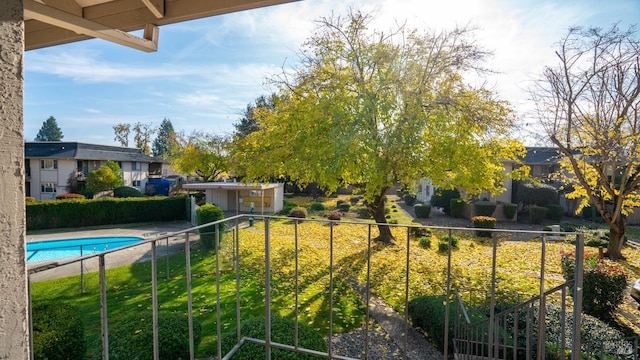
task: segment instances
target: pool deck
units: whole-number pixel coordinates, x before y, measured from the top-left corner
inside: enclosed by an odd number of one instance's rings
[[[181,231],[192,227],[191,223],[184,221],[158,223],[136,226],[124,224],[109,228],[74,230],[53,230],[49,232],[39,232],[35,234],[26,234],[27,242],[31,242],[75,238],[111,236],[134,236],[149,239]],[[144,261],[149,261],[151,257],[151,247],[148,243],[105,255],[105,264],[107,268],[116,267]],[[31,281],[38,281],[79,274],[82,268],[84,272],[98,271],[98,257],[90,259],[66,265],[32,274]],[[184,249],[184,240],[170,240],[168,246],[165,240],[157,243],[157,257],[163,256],[168,253],[175,253]],[[29,269],[49,263],[55,263],[57,260],[28,263]],[[192,240],[196,240],[196,234]]]

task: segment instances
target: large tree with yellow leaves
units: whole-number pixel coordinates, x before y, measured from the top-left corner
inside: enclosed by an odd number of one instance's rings
[[[615,260],[623,258],[622,249],[626,232],[626,215],[640,205],[640,42],[634,28],[622,31],[615,25],[608,29],[586,28],[572,28],[559,43],[557,52],[558,65],[546,67],[542,78],[532,92],[538,105],[540,119],[552,142],[559,147],[563,156],[564,181],[573,187],[566,197],[582,199],[578,211],[591,203],[610,227],[610,236],[606,255]]]
[[[365,202],[379,229],[378,240],[389,242],[392,236],[385,218],[384,200],[386,192],[398,182],[409,186],[421,178],[430,178],[436,186],[461,188],[470,194],[501,191],[506,174],[500,159],[514,159],[524,146],[505,137],[511,125],[510,112],[505,103],[495,99],[489,90],[470,88],[463,80],[462,73],[475,70],[482,72],[480,64],[487,54],[471,41],[469,28],[437,33],[424,33],[401,26],[387,33],[370,29],[372,16],[351,11],[346,17],[323,18],[302,48],[300,66],[272,80],[278,88],[273,107],[258,109],[254,115],[259,118],[259,129],[236,143],[234,163],[242,167],[249,179],[264,180],[285,175],[301,184],[316,183],[330,192],[348,184],[364,195]]]

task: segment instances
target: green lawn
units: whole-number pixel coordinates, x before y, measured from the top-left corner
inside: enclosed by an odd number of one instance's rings
[[[431,248],[422,248],[415,239],[409,238],[406,228],[394,228],[395,244],[388,246],[373,243],[369,273],[367,257],[368,225],[340,224],[333,226],[334,243],[329,243],[330,225],[313,222],[303,222],[298,226],[299,280],[299,315],[302,322],[309,324],[321,333],[328,334],[329,302],[329,252],[333,251],[333,333],[347,331],[362,325],[365,313],[364,304],[348,283],[349,278],[365,283],[369,274],[372,290],[403,314],[405,301],[406,256],[409,252],[409,299],[422,295],[443,294],[446,284],[447,255],[437,250],[437,237],[444,237],[445,233],[434,233]],[[86,317],[88,341],[91,354],[98,359],[100,348],[100,306],[98,276],[94,273],[85,275],[85,293],[80,293],[78,276],[32,283],[32,297],[34,301],[60,299],[78,306]],[[274,219],[271,223],[272,311],[291,317],[295,312],[295,236],[293,222]],[[107,271],[109,321],[113,323],[126,316],[139,316],[140,311],[151,309],[151,263],[139,263]],[[240,230],[240,299],[242,320],[252,315],[264,316],[264,222],[256,222],[256,227]],[[497,278],[499,290],[506,293],[536,293],[539,288],[540,246],[539,242],[516,242],[500,241],[497,252]],[[198,358],[216,354],[216,282],[214,253],[206,253],[195,247],[191,256],[194,315],[202,321],[203,338],[197,351]],[[492,246],[461,232],[459,246],[453,250],[452,278],[455,287],[489,289]],[[158,269],[160,310],[187,313],[187,303],[184,252],[170,257],[170,280],[166,281],[165,259],[159,260]],[[232,241],[227,237],[221,248],[221,278],[220,287],[221,327],[223,332],[233,331],[236,319],[236,274],[232,265]],[[571,250],[573,245],[562,243],[549,243],[546,252],[546,289],[562,283],[559,251]],[[640,277],[640,258],[636,250],[626,249],[625,254],[629,260],[623,264],[635,278]],[[376,227],[372,226],[372,236],[377,235]]]

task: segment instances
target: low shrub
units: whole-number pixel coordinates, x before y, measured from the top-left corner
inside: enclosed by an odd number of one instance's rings
[[[581,320],[580,336],[582,345],[582,359],[622,359],[632,358],[633,350],[632,344],[624,340],[624,334],[618,330],[610,326],[605,322],[595,317],[583,313]],[[545,334],[547,343],[559,343],[562,336],[563,315],[561,307],[557,305],[547,304],[546,311]],[[570,339],[573,320],[573,312],[567,311],[564,315],[565,337]],[[534,309],[535,322],[537,323],[537,319],[538,311]],[[532,326],[534,333],[537,329],[537,324]],[[561,357],[557,359],[565,359],[565,357]]]
[[[312,211],[320,211],[325,210],[325,205],[321,203],[317,202],[310,204],[309,209]]]
[[[139,197],[144,197],[145,195],[135,188],[131,187],[123,186],[122,187],[118,187],[113,189],[113,196],[116,198]]]
[[[326,215],[326,218],[330,220],[341,220],[342,214],[340,211],[332,210],[333,211],[329,211]]]
[[[546,216],[547,211],[546,207],[531,205],[533,206],[529,206],[530,222],[533,224],[540,224]]]
[[[37,201],[34,197],[28,196],[26,196],[25,199],[25,203],[35,203]]]
[[[446,190],[439,188],[434,191],[434,193],[430,200],[430,204],[434,207],[438,208],[442,208],[445,214],[451,214],[451,200],[454,199],[460,198],[460,192],[456,189]]]
[[[416,197],[414,194],[408,193],[403,196],[403,199],[406,205],[411,206],[413,206],[416,202]]]
[[[609,319],[616,308],[622,303],[627,285],[627,280],[628,274],[620,265],[606,259],[600,259],[597,253],[585,252],[583,280],[583,309],[585,313],[603,319]],[[568,281],[573,280],[575,269],[575,253],[571,252],[561,252],[561,265],[564,278]]]
[[[79,199],[83,199],[87,198],[85,196],[81,194],[71,193],[63,193],[65,194],[60,194],[56,196],[56,199],[59,200],[68,200]]]
[[[273,314],[271,316],[271,341],[294,346],[295,326],[295,321]],[[305,323],[298,322],[298,346],[305,348],[322,352],[327,352],[327,346],[323,335]],[[263,316],[258,318],[252,318],[242,321],[240,329],[242,336],[265,340],[265,320]],[[260,344],[245,342],[233,356],[233,360],[247,360],[262,359],[266,358],[265,346]],[[272,348],[271,353],[273,359],[291,360],[302,359],[315,360],[317,357],[288,350]],[[222,348],[225,353],[229,351],[236,343],[237,337],[235,331],[222,336]]]
[[[507,220],[511,220],[515,217],[517,210],[517,205],[515,204],[510,203],[506,203],[504,204],[503,205],[503,213],[505,217]]]
[[[279,213],[278,211],[278,215],[287,216],[291,210],[299,206],[295,203],[291,202],[285,200],[283,204],[283,208]]]
[[[206,204],[196,209],[197,225],[202,225],[224,219],[224,213],[221,208],[212,204]],[[216,226],[209,226],[207,227],[199,228],[200,240],[205,250],[215,249],[216,235]],[[224,229],[224,224],[218,224],[219,235],[221,236]]]
[[[474,204],[474,212],[476,216],[484,216],[488,217],[492,216],[496,209],[497,205],[495,202],[485,201],[479,201],[475,203]]]
[[[109,331],[109,358],[117,360],[142,359],[153,359],[153,327],[152,314],[146,311],[141,314],[137,312],[133,312],[125,318],[118,321],[110,322]],[[162,312],[158,313],[158,333],[159,359],[189,359],[189,337],[188,318],[185,314]],[[194,316],[193,321],[194,344],[198,344],[201,339],[201,325],[198,318]]]
[[[475,216],[471,219],[474,227],[475,228],[494,229],[496,226],[496,219],[492,217],[488,216]],[[491,237],[492,233],[491,231],[476,231],[476,235],[480,237]]]
[[[296,207],[292,209],[291,209],[288,214],[289,217],[298,218],[306,218],[307,216],[307,211],[305,208],[301,207]]]
[[[449,238],[448,236],[444,238],[440,238],[438,241],[438,251],[443,252],[445,252],[449,250]],[[459,237],[455,235],[451,235],[450,240],[451,238],[451,244],[452,248],[456,248],[458,244],[459,240]]]
[[[563,206],[558,204],[552,204],[544,206],[547,208],[547,218],[548,218],[554,221],[558,222],[562,220],[565,211]]]
[[[351,206],[350,204],[345,202],[346,203],[342,203],[337,206],[338,210],[342,212],[348,212]]]
[[[76,307],[59,302],[35,303],[32,308],[33,324],[33,354],[35,359],[63,360],[66,359],[81,359],[86,358],[86,343],[82,315]]]
[[[411,233],[414,238],[418,239],[421,237],[426,236],[431,237],[432,233],[432,232],[430,228],[418,227],[412,227],[411,229]]]
[[[362,200],[362,196],[358,195],[357,195],[350,197],[349,201],[351,204],[352,205],[356,205]]]
[[[409,301],[407,310],[409,318],[414,326],[422,329],[426,334],[432,343],[437,346],[440,350],[444,350],[446,322],[446,305],[447,299],[443,294],[439,296],[423,296],[415,298]],[[452,336],[455,324],[455,304],[451,301],[449,316],[449,349],[453,349]],[[487,317],[480,310],[467,306],[467,314],[472,322],[483,320]]]
[[[390,219],[390,220],[386,222],[389,224],[396,224],[400,223],[398,221],[398,219]]]
[[[423,236],[418,239],[418,241],[420,246],[427,249],[431,247],[431,237],[429,236]]]
[[[431,210],[431,205],[427,204],[415,204],[414,207],[414,212],[417,218],[428,218],[430,214]]]
[[[464,210],[464,201],[460,198],[454,198],[456,199],[451,199],[450,208],[450,213],[452,217],[457,218],[461,218],[463,214]]]

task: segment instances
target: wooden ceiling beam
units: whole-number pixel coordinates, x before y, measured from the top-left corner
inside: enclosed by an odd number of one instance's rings
[[[164,14],[163,18],[157,18],[141,0],[114,0],[83,8],[83,18],[90,21],[103,25],[111,29],[118,29],[127,32],[144,29],[147,24],[164,25],[224,14],[285,3],[298,1],[300,0],[164,0]],[[25,49],[29,50],[87,39],[95,36],[75,32],[53,25],[44,25],[38,20],[30,18],[25,11]],[[30,2],[34,0],[24,0]]]
[[[53,26],[91,37],[98,38],[147,52],[157,51],[158,30],[154,24],[150,27],[145,23],[145,34],[149,39],[137,37],[126,32],[109,27],[66,12],[37,2],[33,0],[24,0],[24,17],[49,24]]]
[[[164,0],[142,0],[142,1],[146,7],[150,10],[155,17],[159,19],[164,17],[165,10],[164,5]]]

